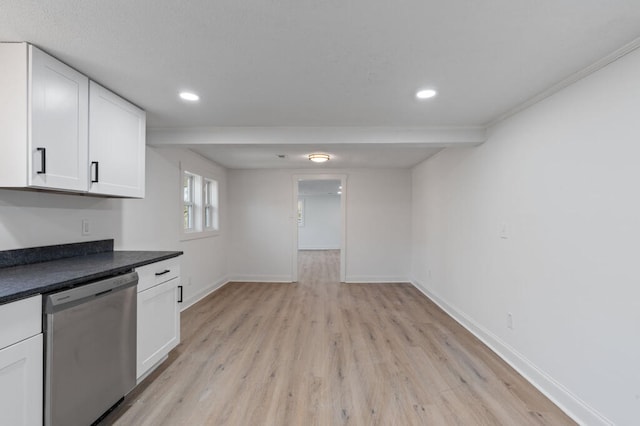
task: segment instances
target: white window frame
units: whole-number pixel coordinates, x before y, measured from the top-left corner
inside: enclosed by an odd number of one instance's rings
[[[300,197],[298,200],[297,209],[297,219],[298,227],[304,227],[305,225],[305,198]]]
[[[215,236],[219,234],[219,187],[218,180],[214,178],[212,173],[204,173],[196,168],[183,168],[181,163],[180,170],[180,206],[181,210],[180,231],[180,240],[188,240]],[[190,191],[191,199],[185,199],[185,178],[190,178],[192,183],[192,187]],[[185,226],[187,222],[185,211],[191,209],[191,225],[190,229]],[[210,214],[211,222],[207,224],[207,215]]]
[[[217,180],[206,177],[204,178],[203,193],[203,228],[205,231],[214,232],[218,231],[219,227],[219,192]]]
[[[196,231],[196,223],[195,214],[196,206],[195,199],[196,175],[186,171],[182,173],[182,183],[181,188],[183,192],[182,203],[183,208],[182,225],[183,232],[187,233]],[[185,180],[189,179],[189,184],[185,185]]]

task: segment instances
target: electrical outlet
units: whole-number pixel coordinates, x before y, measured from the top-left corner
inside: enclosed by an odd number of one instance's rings
[[[83,236],[87,236],[90,235],[90,224],[88,220],[84,219],[82,221],[82,234]]]
[[[507,328],[509,329],[513,329],[513,317],[511,312],[507,313],[506,322]]]

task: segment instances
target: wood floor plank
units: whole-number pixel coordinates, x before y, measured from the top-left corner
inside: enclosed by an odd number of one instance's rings
[[[576,424],[478,340],[409,284],[343,284],[338,282],[339,251],[302,251],[299,255],[299,283],[230,283],[182,313],[182,341],[165,363],[131,393],[102,423],[109,425],[364,425],[568,425]]]

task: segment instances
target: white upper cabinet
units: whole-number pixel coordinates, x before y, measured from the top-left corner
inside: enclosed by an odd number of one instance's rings
[[[145,184],[145,144],[146,116],[144,111],[92,81],[90,85],[89,126],[89,155],[91,167],[90,172],[90,185],[89,192],[97,194],[144,198]]]
[[[13,188],[29,188],[80,192],[106,196],[144,198],[145,160],[145,112],[104,88],[90,81],[87,77],[28,43],[1,43],[0,45],[0,153],[0,187]]]
[[[0,160],[0,186],[15,187],[28,187],[76,191],[88,191],[88,78],[36,48],[25,43],[0,43],[0,147],[3,153]]]
[[[30,116],[31,122],[29,138],[29,186],[80,191],[87,191],[88,125],[88,78],[33,46],[29,46],[29,72]]]

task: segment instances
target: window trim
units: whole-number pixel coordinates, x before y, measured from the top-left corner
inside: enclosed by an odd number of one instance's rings
[[[219,229],[219,185],[217,180],[209,177],[203,177],[203,230],[206,232],[217,232]],[[207,220],[209,216],[206,212],[211,211],[211,225],[207,227]]]
[[[182,162],[180,165],[180,189],[179,193],[180,199],[180,212],[181,216],[179,224],[180,228],[180,241],[190,240],[211,237],[219,235],[220,228],[219,207],[219,189],[220,191],[219,181],[214,174],[194,167],[183,167]],[[211,187],[212,192],[210,197],[213,219],[213,227],[206,227],[205,219],[206,212],[205,210],[206,184],[210,182],[214,184]],[[192,185],[192,201],[190,203],[184,199],[184,183],[185,175],[193,176]],[[193,228],[189,229],[185,228],[185,206],[191,205],[193,210]]]
[[[196,205],[194,192],[196,184],[195,183],[196,177],[197,176],[185,170],[182,174],[182,183],[181,187],[183,191],[182,203],[183,219],[182,226],[183,232],[187,233],[196,232],[195,225],[196,220],[195,215],[195,209]],[[185,200],[185,179],[189,179],[188,190],[189,200]],[[184,211],[189,209],[191,214],[188,214]],[[185,226],[188,221],[191,226]]]
[[[305,225],[305,205],[306,201],[305,198],[300,198],[299,196],[297,206],[297,219],[298,227],[304,227]]]

